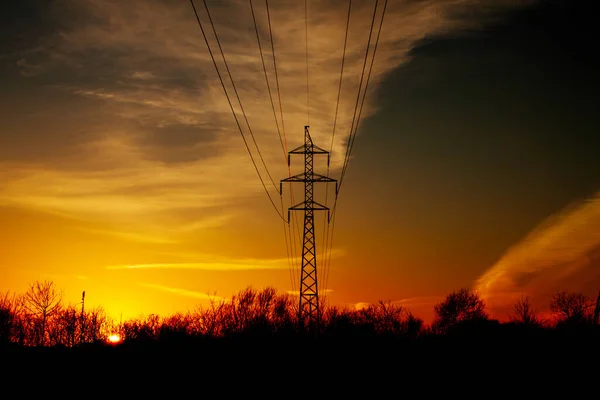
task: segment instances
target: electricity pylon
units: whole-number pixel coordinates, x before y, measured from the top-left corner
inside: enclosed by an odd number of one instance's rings
[[[309,131],[309,126],[305,126],[304,133],[304,144],[295,149],[288,152],[288,166],[290,166],[291,154],[304,154],[304,172],[279,181],[281,194],[283,182],[303,182],[305,190],[304,201],[288,208],[288,225],[290,218],[290,212],[304,210],[304,223],[302,257],[302,266],[301,270],[298,317],[299,323],[304,326],[313,326],[318,323],[320,316],[318,293],[317,266],[314,223],[314,211],[327,211],[329,216],[329,208],[315,201],[314,197],[313,186],[315,182],[335,182],[337,191],[337,180],[328,177],[314,172],[313,167],[313,155],[327,155],[327,162],[329,166],[330,156],[329,152],[313,144]]]

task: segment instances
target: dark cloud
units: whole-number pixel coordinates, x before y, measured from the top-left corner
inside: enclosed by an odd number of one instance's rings
[[[97,213],[103,204],[106,209],[135,213],[202,204],[202,208],[249,191],[253,193],[262,190],[246,152],[189,3],[164,1],[54,0],[30,15],[40,30],[16,29],[29,39],[14,45],[19,50],[1,58],[4,69],[1,79],[10,90],[0,93],[0,99],[13,105],[0,111],[7,128],[1,135],[3,161],[12,163],[11,173],[25,175],[3,195],[14,202]],[[310,2],[310,82],[305,77],[304,21],[297,17],[304,7],[296,1],[274,3],[271,11],[278,62],[283,114],[288,132],[287,145],[296,146],[309,112],[314,139],[321,143],[329,140],[338,84],[345,19],[345,4],[332,2],[315,9],[316,2]],[[236,86],[255,137],[251,139],[219,55],[215,56],[247,141],[260,143],[261,151],[274,177],[286,175],[281,143],[270,105],[248,1],[208,2]],[[370,88],[376,87],[383,76],[405,61],[406,52],[422,37],[455,28],[461,23],[448,18],[448,10],[456,5],[456,1],[426,0],[419,2],[390,2]],[[340,107],[337,122],[339,132],[349,129],[352,108],[373,8],[372,1],[355,1],[353,5]],[[255,9],[272,89],[275,94],[264,3]],[[36,2],[26,2],[24,8],[15,7],[11,14],[29,15]],[[339,134],[333,154],[343,154],[346,135]],[[374,113],[373,97],[369,97],[362,119]],[[252,142],[250,145],[259,169],[266,176]],[[304,98],[307,82],[311,94],[309,111]],[[73,198],[65,199],[61,187],[69,186]],[[332,159],[332,168],[341,164],[342,156]],[[204,7],[200,7],[200,19],[207,23]],[[212,50],[218,51],[209,31]],[[138,200],[145,193],[147,201]]]
[[[149,160],[167,163],[180,163],[191,162],[211,157],[219,157],[223,151],[217,140],[220,136],[220,131],[217,127],[213,126],[174,124],[159,126],[140,127],[140,131],[137,142],[141,150]]]
[[[378,88],[377,100],[381,106],[377,118],[366,121],[361,130],[369,133],[370,138],[354,150],[363,160],[356,159],[356,169],[374,165],[388,166],[396,159],[403,160],[394,165],[396,171],[404,169],[412,173],[403,180],[407,192],[420,191],[424,200],[417,203],[425,210],[437,204],[440,218],[447,210],[443,198],[465,209],[455,211],[456,215],[479,213],[472,223],[493,223],[503,227],[502,220],[510,215],[522,224],[515,240],[534,224],[576,198],[582,198],[594,192],[600,179],[600,163],[595,151],[600,145],[600,137],[597,133],[600,120],[594,106],[600,82],[597,74],[598,62],[588,61],[588,45],[565,46],[577,37],[566,27],[583,24],[588,35],[580,36],[580,41],[588,42],[597,25],[589,25],[590,2],[550,2],[509,14],[505,21],[479,31],[478,35],[431,36],[410,52],[411,61],[394,71]],[[397,174],[391,173],[390,179],[398,179]],[[386,177],[388,170],[380,172]]]
[[[49,0],[20,0],[18,1],[3,1],[0,5],[0,55],[8,55],[25,51],[38,46],[41,39],[56,32],[56,27],[48,16],[48,12],[52,9],[53,1]]]
[[[3,126],[0,132],[0,157],[1,161],[57,168],[87,168],[84,147],[103,137],[119,118],[100,100],[76,98],[71,93],[51,87],[29,87],[25,84],[22,92],[11,92],[10,99],[3,97],[4,106],[0,110],[0,117]]]

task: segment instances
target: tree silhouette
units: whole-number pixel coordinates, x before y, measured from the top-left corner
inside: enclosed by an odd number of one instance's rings
[[[0,295],[0,346],[9,342],[14,319],[13,302],[10,297],[8,292]]]
[[[80,336],[82,342],[87,343],[92,343],[98,341],[102,336],[107,334],[106,330],[109,326],[109,322],[105,310],[101,307],[96,307],[96,308],[86,311],[84,318],[80,325],[80,329],[84,332]]]
[[[379,301],[378,303],[369,305],[358,310],[353,310],[349,320],[352,325],[354,325],[352,329],[356,331],[357,329],[363,334],[375,335],[393,337],[400,337],[415,338],[420,334],[423,327],[423,321],[413,316],[408,309],[389,301]],[[329,312],[328,318],[339,316]]]
[[[554,313],[557,318],[559,323],[582,323],[588,321],[591,317],[589,311],[592,306],[591,300],[586,296],[578,292],[561,291],[554,294],[553,298],[550,304],[550,310]]]
[[[445,300],[435,305],[434,308],[435,317],[432,326],[434,331],[440,333],[446,333],[450,329],[455,326],[462,323],[476,321],[487,320],[488,316],[485,311],[485,302],[481,299],[477,293],[472,292],[468,289],[463,288],[446,296]]]
[[[37,345],[44,346],[46,341],[46,331],[48,318],[56,314],[61,309],[62,293],[56,289],[54,282],[50,281],[37,281],[29,285],[29,289],[24,296],[24,305],[27,311],[32,315],[37,318],[39,332],[37,340]]]
[[[593,317],[593,323],[595,324],[599,324],[600,322],[600,290],[596,301]]]
[[[261,292],[249,287],[232,296],[230,301],[217,308],[221,322],[221,332],[226,335],[239,335],[237,334],[265,336],[266,335],[271,335],[279,331],[287,329],[292,323],[292,319],[294,314],[292,300],[289,295],[278,295],[275,289],[271,287],[266,287]]]
[[[76,344],[77,330],[79,323],[79,317],[77,311],[73,305],[69,305],[69,306],[56,312],[51,322],[47,328],[50,346],[58,344],[72,347]]]
[[[512,322],[529,326],[539,326],[543,324],[538,314],[536,309],[532,306],[530,298],[527,296],[520,298],[517,303],[513,307],[513,313],[510,318]]]
[[[288,339],[305,339],[304,332],[298,329],[296,301],[288,294],[280,295],[272,286],[259,291],[249,287],[227,299],[213,297],[209,308],[166,316],[152,314],[115,325],[107,316],[101,307],[80,314],[76,305],[63,306],[61,293],[51,281],[31,283],[25,295],[0,294],[0,347],[53,346],[75,348],[82,343],[96,343],[95,347],[85,345],[84,349],[101,349],[108,334],[119,333],[122,340],[143,349],[159,348],[163,346],[203,346],[208,343],[244,343],[243,339],[261,337],[284,340],[279,343],[288,343]],[[474,336],[485,339],[509,336],[513,339],[523,341],[516,334],[531,334],[532,330],[499,328],[499,321],[490,320],[485,310],[485,302],[478,294],[467,289],[461,289],[446,296],[444,300],[434,307],[435,317],[431,328],[424,326],[423,320],[412,315],[407,309],[396,303],[383,301],[358,309],[343,309],[333,306],[323,307],[319,333],[330,343],[329,338],[361,338],[361,343],[370,346],[380,340],[386,344],[396,343],[403,346],[409,342],[427,343],[432,334],[451,334],[447,337],[458,338],[465,333],[470,343]],[[555,326],[545,325],[532,305],[530,297],[522,297],[513,307],[511,322],[524,326],[544,326],[540,337],[551,339],[546,333],[547,329],[554,329],[564,322],[589,322],[595,319],[592,301],[581,293],[560,292],[555,294],[550,307],[560,322]]]

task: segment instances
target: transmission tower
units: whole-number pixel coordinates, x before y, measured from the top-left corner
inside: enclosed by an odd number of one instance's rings
[[[315,182],[335,182],[337,191],[337,180],[328,177],[314,172],[313,167],[313,155],[327,155],[327,163],[329,167],[330,157],[329,152],[313,144],[309,131],[309,126],[304,126],[304,144],[295,149],[288,152],[288,166],[290,166],[291,154],[304,155],[304,172],[280,181],[280,193],[282,193],[283,182],[303,182],[305,190],[304,201],[288,208],[288,224],[290,220],[290,212],[304,210],[303,246],[302,251],[302,263],[300,281],[298,319],[300,324],[306,326],[314,326],[319,320],[320,316],[318,294],[317,266],[314,223],[314,211],[325,211],[329,212],[329,208],[315,201],[314,197],[313,186]]]

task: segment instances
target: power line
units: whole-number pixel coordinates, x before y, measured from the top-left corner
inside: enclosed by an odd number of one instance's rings
[[[338,114],[342,84],[345,59],[351,12],[352,4],[352,0],[349,0],[345,34],[344,41],[341,66],[337,98],[334,119],[333,129],[329,152],[332,153]],[[329,273],[329,265],[327,261],[327,245],[329,238],[329,218],[325,215],[324,216],[328,220],[324,221],[322,246],[324,250],[323,260],[324,260],[323,266],[324,274],[327,277]],[[326,185],[325,204],[327,207],[328,199],[328,183]],[[328,162],[326,176],[329,176],[330,167]],[[327,278],[325,278],[324,290],[327,290]]]
[[[225,58],[224,53],[213,22],[207,5],[206,0],[203,1],[203,2],[214,34],[228,74],[242,113],[244,117],[246,123],[251,137],[256,148],[263,165],[272,184],[277,192],[279,192],[275,183],[267,167],[254,135],[251,128],[247,117],[242,105],[242,103],[233,79],[229,68]]]
[[[332,211],[334,217],[341,187],[348,165],[358,128],[358,123],[355,124],[357,110],[359,103],[362,84],[364,77],[364,73],[368,57],[368,51],[370,47],[372,34],[375,22],[376,13],[378,5],[378,0],[377,0],[375,6],[369,35],[361,77],[354,112],[353,120],[351,126],[346,152],[338,187]],[[364,91],[363,92],[363,97],[358,116],[358,121],[360,120],[360,117],[364,103],[372,69],[379,40],[387,5],[387,0],[385,0],[384,7],[382,13],[377,36],[374,46],[373,54]]]
[[[275,54],[274,44],[272,30],[270,13],[268,4],[268,0],[265,0],[269,30],[270,39],[271,45],[274,70],[276,81],[276,86],[278,97],[280,111],[282,128],[284,143],[285,151],[286,156],[287,154],[287,142],[282,107],[279,83],[277,66]]]
[[[356,136],[356,132],[358,131],[358,122],[354,127],[354,119],[353,117],[348,141],[348,145],[346,149],[346,154],[335,199],[331,213],[334,219],[337,206],[337,203],[342,184],[350,159],[350,155],[354,146],[354,140]],[[371,75],[375,59],[375,55],[377,51],[377,47],[383,26],[383,20],[387,6],[387,0],[386,0],[384,4],[376,40],[374,45],[373,56],[371,59],[371,65],[370,65],[360,110],[358,117],[358,121],[360,121],[360,117],[365,100],[367,89]],[[363,78],[364,76],[364,70],[366,63],[368,51],[371,43],[371,39],[377,8],[378,0],[375,4],[375,9],[373,12],[373,20],[371,23],[371,30],[369,33],[369,41],[367,45],[367,51],[365,54],[365,65],[363,65]],[[357,108],[360,95],[360,84],[359,88],[356,105],[354,109],[354,113],[356,117]],[[355,126],[354,134],[352,132],[352,130]],[[362,76],[361,78],[361,85],[362,83]]]
[[[287,162],[287,145],[284,145],[284,142],[278,122],[274,103],[263,54],[261,43],[252,0],[249,0],[250,7],[254,25],[263,70],[273,114],[285,161]],[[288,267],[290,274],[290,278],[292,290],[295,290],[295,282],[293,278],[295,271],[293,262],[295,251],[296,250],[291,248],[292,244],[292,239],[289,225],[283,219],[284,236],[286,244],[286,252],[288,259]],[[284,209],[283,204],[283,198],[280,196],[282,214]],[[268,12],[270,34],[271,36],[270,21],[270,16]],[[267,11],[268,9],[268,0],[266,0]],[[289,234],[289,242],[288,239],[288,232]]]
[[[352,152],[361,116],[371,75],[380,36],[382,28],[387,5],[387,0],[386,0],[383,9],[379,26],[379,28],[374,46],[373,53],[370,64],[361,104],[357,120],[355,127],[355,131],[352,137],[351,142],[349,146],[348,158],[346,164],[346,169],[342,170],[342,175],[340,178],[340,185],[338,188],[338,194],[341,187],[342,181],[345,175],[350,156]]]
[[[307,84],[306,88],[307,104],[307,125],[311,126],[310,125],[310,114],[309,109],[310,111],[309,102],[309,74],[308,41],[308,13],[307,0],[304,1],[305,8],[305,33],[306,65],[306,76]]]
[[[268,0],[265,0],[271,47],[272,53],[273,65],[276,83],[277,97],[278,101],[285,152],[286,154],[288,153],[287,138],[285,127],[285,121],[282,106],[281,93],[280,89],[275,47],[274,46],[274,38],[271,20],[271,17]],[[301,241],[299,228],[298,217],[295,212],[292,219],[292,225],[288,220],[288,234],[290,238],[290,242],[292,261],[296,273],[299,272],[298,268],[295,264],[297,248],[298,247],[297,243]],[[293,186],[290,182],[290,204],[292,207],[295,203],[295,199]],[[288,178],[291,177],[291,172],[290,165],[286,163],[288,170]]]
[[[285,128],[284,117],[282,109],[282,105],[278,71],[276,59],[276,54],[274,46],[271,18],[268,0],[265,0],[271,47],[272,51],[273,64],[275,76],[280,115],[285,149],[286,154],[288,153],[286,132]],[[298,217],[296,213],[294,213],[293,219],[296,229],[292,229],[288,220],[288,232],[293,239],[294,259],[296,258],[295,253],[297,246],[296,240],[301,241],[300,236],[300,226],[298,222]],[[290,182],[290,205],[295,204],[295,199],[293,186]],[[288,164],[288,179],[291,175],[291,170]]]
[[[261,44],[260,37],[256,21],[252,0],[249,0],[254,26],[261,59],[262,64],[270,101],[272,108],[273,114],[277,129],[282,149],[284,155],[284,159],[287,159],[286,149],[284,145],[282,136],[277,119],[275,108],[268,77]]]
[[[193,0],[190,0],[197,21],[208,49],[216,71],[225,94],[229,105],[246,148],[251,159],[253,165],[264,189],[273,207],[281,219],[282,218],[285,222],[285,219],[276,206],[266,186],[257,166],[246,139],[230,99],[218,67],[211,48],[199,17]]]
[[[339,82],[335,113],[334,120],[332,137],[330,145],[330,152],[332,151],[333,147],[338,111],[340,99],[342,84],[343,72],[344,68],[345,58],[349,28],[350,16],[351,14],[352,0],[349,0],[349,4],[347,18],[345,35],[341,65],[340,77]]]
[[[349,146],[348,161],[351,154],[360,120],[370,78],[375,58],[379,40],[381,31],[382,30],[384,18],[387,6],[387,0],[386,0],[384,4],[378,31],[374,46],[373,54],[371,60],[368,73],[364,92],[356,125],[354,136],[352,137],[352,141]],[[332,211],[333,215],[331,234],[330,250],[329,253],[328,261],[330,264],[331,257],[333,238],[334,229],[335,223],[335,214],[338,196],[344,174],[340,179],[340,184],[339,184],[334,206]],[[328,280],[329,274],[329,269],[325,278],[325,283],[326,285]],[[345,168],[342,173],[345,174]]]
[[[338,186],[338,194],[340,188],[345,171],[349,160],[349,156],[350,144],[352,140],[352,136],[355,134],[353,131],[355,124],[356,117],[359,104],[360,100],[360,97],[368,56],[375,20],[379,0],[376,0],[370,29],[365,53],[364,61],[362,69],[361,76],[358,89],[356,102],[355,106],[348,140],[348,144],[346,148],[346,152],[340,178],[340,186]]]
[[[287,221],[282,221],[283,225],[284,235],[286,246],[286,252],[288,260],[288,268],[290,279],[291,287],[293,292],[295,289],[294,276],[295,270],[294,270],[290,247],[291,239],[290,237],[290,243],[288,243],[288,235],[287,233],[289,229],[286,229],[286,225],[290,225],[285,223]],[[281,207],[283,211],[283,199],[280,195]]]
[[[325,290],[328,284],[329,278],[331,260],[332,256],[333,240],[335,224],[335,211],[334,209],[331,224],[331,229],[327,231],[328,233],[327,237],[328,243],[326,241],[326,246],[328,249],[328,251],[326,263],[327,267],[325,273],[324,282]],[[329,231],[331,231],[331,235],[329,235]]]

